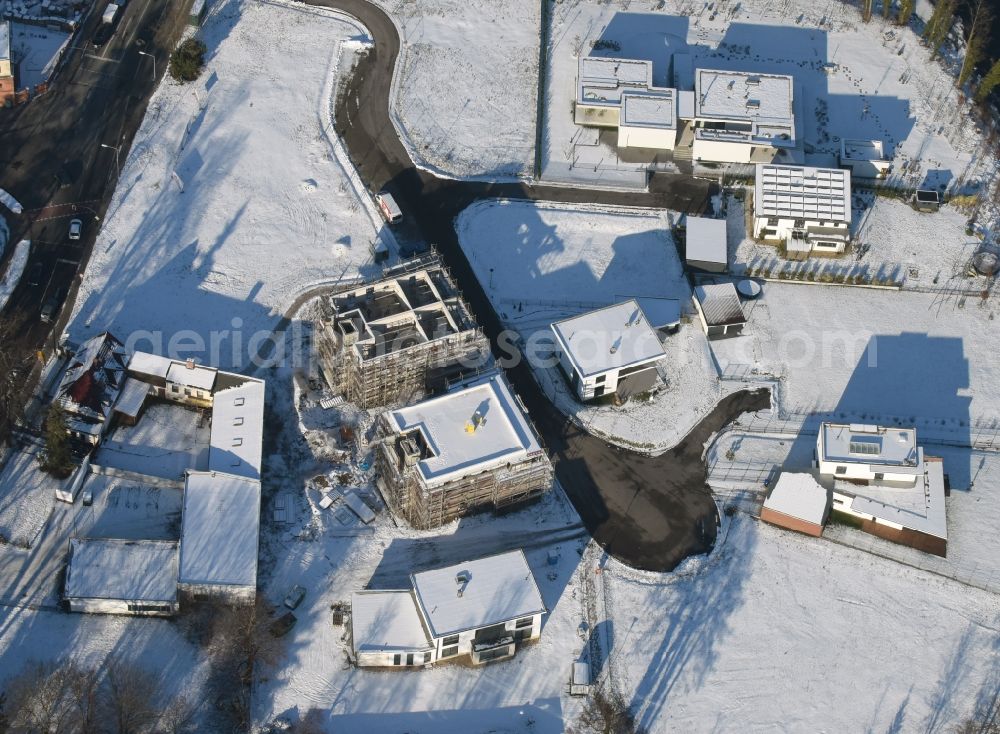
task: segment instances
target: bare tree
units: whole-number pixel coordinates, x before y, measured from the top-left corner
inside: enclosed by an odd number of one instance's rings
[[[156,728],[157,734],[191,734],[197,730],[196,720],[197,708],[193,703],[183,695],[178,695],[165,709]]]
[[[636,724],[635,719],[626,702],[617,694],[608,694],[601,690],[596,690],[587,701],[579,721],[579,726],[572,730],[577,734],[643,734],[644,730]]]
[[[22,325],[17,321],[7,318],[0,318],[0,443],[5,442],[13,429],[22,418],[28,396],[25,386],[31,364],[31,358],[26,356],[19,350],[17,336]]]
[[[972,0],[969,6],[970,18],[966,40],[966,51],[956,85],[961,87],[969,80],[977,64],[983,59],[993,23],[993,14],[988,4],[983,0]]]
[[[76,731],[80,734],[99,734],[104,729],[101,725],[101,693],[100,678],[97,671],[93,669],[77,668],[69,681],[70,690],[75,708]]]
[[[19,675],[9,682],[6,694],[10,725],[15,730],[37,731],[52,734],[69,734],[78,730],[78,710],[73,699],[73,681],[77,679],[80,670],[72,662],[59,668],[51,663],[33,661],[26,664]]]
[[[105,704],[106,710],[105,720],[117,734],[136,734],[149,731],[159,716],[154,704],[156,685],[154,677],[144,670],[133,665],[116,661],[109,664],[106,669],[106,676],[108,693]]]
[[[258,666],[271,666],[280,661],[284,648],[281,640],[271,635],[268,628],[273,620],[274,609],[259,593],[252,605],[224,607],[215,618],[216,629],[213,635],[213,645],[217,656],[228,660],[235,665],[242,683],[248,686],[252,681]]]

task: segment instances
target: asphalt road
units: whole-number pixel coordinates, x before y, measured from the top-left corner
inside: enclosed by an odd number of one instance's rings
[[[11,227],[11,243],[6,258],[13,250],[13,243],[26,238],[34,242],[27,270],[3,314],[21,324],[19,347],[26,354],[53,344],[47,337],[61,333],[70,308],[54,326],[40,322],[39,315],[45,300],[64,294],[63,300],[72,300],[116,182],[118,163],[123,163],[156,82],[166,71],[169,55],[185,23],[187,3],[180,0],[131,0],[121,12],[113,38],[101,48],[94,48],[90,40],[98,28],[105,3],[99,1],[73,37],[69,53],[51,81],[49,91],[25,105],[0,110],[0,185],[21,203],[25,211],[19,216],[2,211]],[[74,217],[85,223],[81,240],[68,240],[68,226]],[[41,271],[38,284],[29,283],[32,270]]]
[[[610,446],[579,429],[552,405],[537,385],[526,363],[508,369],[508,376],[525,403],[552,456],[558,478],[592,535],[610,554],[632,567],[659,571],[672,570],[683,558],[710,550],[716,538],[717,514],[701,455],[705,440],[742,412],[768,407],[770,399],[767,391],[742,391],[722,401],[676,448],[658,457],[649,457]],[[361,60],[339,99],[334,124],[361,176],[372,191],[389,188],[426,241],[434,243],[452,271],[484,331],[495,342],[504,327],[460,248],[452,222],[469,203],[488,197],[660,207],[693,212],[704,211],[713,192],[712,183],[688,176],[656,174],[647,193],[593,191],[520,183],[464,182],[438,178],[414,167],[389,117],[389,95],[393,70],[399,48],[397,29],[383,11],[363,0],[305,0],[311,4],[342,10],[355,17],[372,32],[375,48]]]

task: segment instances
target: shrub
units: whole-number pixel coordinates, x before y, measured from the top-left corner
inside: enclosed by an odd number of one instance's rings
[[[197,79],[204,64],[204,57],[207,49],[203,42],[194,38],[189,38],[181,43],[170,57],[169,68],[170,74],[173,79],[180,82],[188,82]]]

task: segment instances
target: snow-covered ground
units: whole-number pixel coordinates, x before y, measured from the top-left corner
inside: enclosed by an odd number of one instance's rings
[[[980,150],[981,138],[947,71],[934,61],[911,28],[900,29],[877,16],[868,24],[862,23],[856,6],[848,3],[817,4],[802,0],[779,4],[758,0],[722,5],[687,1],[666,5],[658,0],[620,0],[598,3],[574,0],[553,4],[543,165],[559,177],[591,175],[595,164],[606,169],[634,169],[636,165],[617,161],[614,149],[597,143],[597,133],[574,125],[571,105],[575,98],[578,59],[582,54],[653,59],[654,83],[668,85],[670,53],[688,52],[694,67],[792,74],[796,78],[800,134],[810,157],[821,163],[839,150],[840,138],[880,139],[893,155],[896,181],[905,185],[958,186],[987,179],[993,161]],[[598,39],[619,44],[620,48],[591,49]],[[822,67],[828,63],[835,65],[829,75]]]
[[[674,212],[632,208],[612,209],[494,200],[480,202],[466,209],[457,220],[460,242],[478,277],[508,327],[517,331],[533,356],[549,357],[552,342],[550,324],[558,320],[629,298],[664,298],[677,300],[684,311],[690,310],[690,292],[670,229],[680,216]],[[737,382],[719,382],[704,333],[690,320],[663,342],[667,356],[662,369],[668,383],[647,400],[634,400],[620,407],[578,403],[557,366],[544,359],[531,361],[539,382],[558,407],[594,434],[613,442],[651,453],[660,453],[676,443],[727,394],[745,386]]]
[[[30,241],[22,240],[15,248],[13,253],[7,263],[6,269],[0,279],[0,311],[4,308],[19,283],[27,264],[30,253]],[[0,239],[5,233],[0,231]]]
[[[535,145],[535,128],[538,75],[540,4],[533,0],[496,0],[465,2],[458,0],[376,0],[390,15],[401,32],[401,49],[397,68],[393,112],[403,140],[415,162],[425,168],[453,177],[501,179],[532,175]]]
[[[0,536],[4,542],[20,547],[27,547],[33,544],[45,525],[55,501],[55,490],[62,484],[40,470],[38,463],[38,448],[33,446],[25,449],[12,451],[0,474]]]
[[[84,278],[69,331],[77,340],[110,328],[118,337],[155,352],[187,353],[224,368],[242,366],[260,344],[255,335],[273,325],[297,294],[314,284],[369,272],[376,229],[368,207],[361,206],[346,173],[334,156],[329,113],[331,89],[361,43],[366,42],[366,31],[341,15],[289,3],[229,0],[211,13],[200,33],[209,48],[207,68],[199,81],[185,86],[166,80],[155,93],[127,160]],[[183,182],[183,193],[171,175],[174,170]]]
[[[62,49],[69,42],[70,34],[61,30],[16,22],[11,24],[11,56],[19,65],[17,83],[19,89],[32,88],[37,84],[47,81],[59,59]]]
[[[120,426],[104,441],[94,458],[94,464],[171,480],[180,480],[186,470],[207,470],[211,427],[209,417],[205,412],[166,404],[153,404],[147,408],[136,427]]]

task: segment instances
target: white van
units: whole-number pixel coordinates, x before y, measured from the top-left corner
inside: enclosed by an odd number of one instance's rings
[[[393,224],[397,224],[403,220],[403,215],[401,210],[390,193],[384,191],[379,193],[375,196],[375,200],[379,207],[381,213],[388,223]]]

